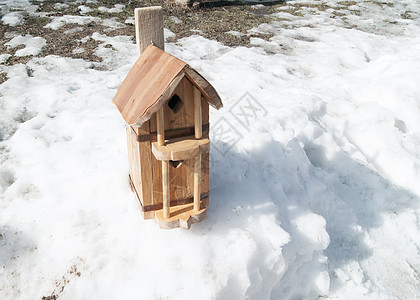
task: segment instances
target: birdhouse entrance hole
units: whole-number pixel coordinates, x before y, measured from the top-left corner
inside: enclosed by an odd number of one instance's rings
[[[172,167],[176,168],[180,167],[183,162],[183,160],[180,160],[176,161],[170,160],[169,163]]]
[[[176,94],[174,94],[170,100],[168,102],[168,107],[175,113],[176,113],[180,110],[183,105],[183,102],[180,97]]]

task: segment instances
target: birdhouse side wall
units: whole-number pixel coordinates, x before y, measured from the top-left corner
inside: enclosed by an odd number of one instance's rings
[[[153,197],[152,156],[151,143],[145,137],[153,138],[150,134],[150,121],[146,121],[140,128],[134,128],[128,125],[126,126],[129,163],[129,171],[131,182],[131,187],[138,201],[145,219],[153,218],[155,213],[151,210],[146,209],[153,204]]]

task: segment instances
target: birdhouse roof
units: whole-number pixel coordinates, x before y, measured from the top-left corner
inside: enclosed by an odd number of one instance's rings
[[[212,106],[217,109],[221,108],[223,105],[219,96],[216,91],[207,80],[186,63],[153,45],[149,45],[139,57],[127,75],[113,100],[127,124],[140,126],[146,121],[166,103],[172,96],[175,89],[183,77],[187,77],[188,80],[201,91],[202,97]]]

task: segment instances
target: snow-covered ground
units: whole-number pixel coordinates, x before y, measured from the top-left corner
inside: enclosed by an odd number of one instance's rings
[[[63,299],[418,299],[420,295],[420,25],[419,17],[420,3],[415,0],[357,1],[349,6],[335,0],[321,1],[336,8],[320,9],[320,1],[312,0],[303,10],[303,18],[289,13],[290,9],[302,1],[291,2],[276,13],[279,19],[252,30],[275,35],[268,41],[252,37],[253,48],[230,48],[197,35],[166,45],[166,50],[191,64],[215,86],[224,102],[224,109],[211,112],[212,147],[211,158],[210,205],[207,219],[188,230],[160,230],[153,221],[143,221],[127,181],[127,153],[123,120],[111,101],[124,77],[136,59],[136,47],[128,37],[95,34],[91,37],[102,42],[95,52],[104,59],[99,69],[94,63],[55,56],[31,59],[26,65],[0,66],[10,79],[0,86],[0,299],[39,299],[43,296],[55,295]],[[42,37],[13,38],[12,46],[17,43],[25,44],[27,51],[42,48]],[[13,25],[23,21],[15,8],[3,21]],[[32,13],[37,9],[22,0],[15,3]],[[348,15],[345,19],[335,17],[337,13]],[[52,25],[66,20],[52,19]]]

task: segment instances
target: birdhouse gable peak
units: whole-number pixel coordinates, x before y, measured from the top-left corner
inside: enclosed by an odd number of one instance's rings
[[[125,78],[113,100],[127,124],[141,126],[145,121],[149,120],[154,113],[171,99],[176,88],[183,78],[186,77],[192,85],[196,86],[200,91],[204,99],[212,106],[217,109],[221,108],[223,105],[219,96],[216,91],[207,80],[185,62],[179,59],[151,44],[143,52],[139,57]]]

